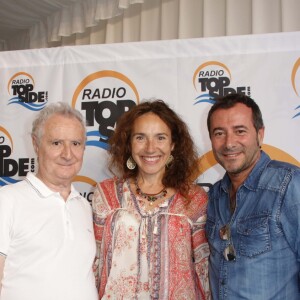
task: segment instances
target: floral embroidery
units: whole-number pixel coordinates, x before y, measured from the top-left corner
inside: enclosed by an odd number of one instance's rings
[[[122,182],[115,178],[106,180],[100,183],[94,195],[93,206],[96,237],[98,251],[95,269],[97,281],[99,285],[99,299],[140,299],[144,300],[149,299],[209,299],[208,266],[208,258],[209,252],[204,230],[204,223],[199,220],[205,220],[207,197],[204,191],[196,186],[191,192],[192,202],[187,206],[184,199],[180,194],[176,194],[170,199],[149,213],[145,210],[144,202],[139,202],[130,190],[128,182]]]

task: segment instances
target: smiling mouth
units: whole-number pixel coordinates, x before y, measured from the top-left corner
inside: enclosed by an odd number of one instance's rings
[[[70,164],[60,164],[61,167],[70,167],[74,165],[74,163]]]
[[[223,156],[227,158],[235,158],[239,156],[240,155],[240,151],[239,153],[223,153]]]
[[[146,156],[142,156],[142,159],[147,162],[151,162],[149,163],[155,162],[159,160],[161,156],[153,156],[155,157],[151,156],[153,157]]]

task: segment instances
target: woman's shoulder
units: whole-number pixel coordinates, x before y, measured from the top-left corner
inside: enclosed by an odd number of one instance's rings
[[[204,189],[200,186],[196,184],[192,184],[190,187],[187,197],[185,197],[178,192],[175,196],[173,203],[172,201],[171,210],[177,211],[175,212],[179,213],[183,213],[187,215],[192,219],[197,219],[199,215],[203,214],[203,212],[206,208],[208,199],[208,196]]]
[[[190,187],[189,193],[189,197],[190,197],[192,201],[194,197],[195,198],[202,198],[207,199],[208,196],[207,195],[206,190],[205,192],[204,188],[197,184],[192,184]]]
[[[113,178],[108,178],[103,180],[98,183],[96,188],[94,192],[93,201],[94,204],[101,203],[101,206],[104,202],[107,207],[110,207],[110,210],[114,208],[118,208],[120,206],[119,199],[119,183],[123,181],[122,180],[116,177],[111,177]]]
[[[204,189],[200,186],[196,184],[193,184],[190,189],[189,198],[189,204],[187,207],[188,214],[189,214],[191,219],[194,221],[198,220],[206,214],[206,212],[208,201],[208,195]]]
[[[208,196],[205,190],[200,186],[196,184],[191,184],[189,187],[189,188],[188,192],[186,196],[183,196],[180,192],[176,192],[175,194],[175,198],[179,200],[184,200],[184,202],[189,201],[187,202],[197,201],[197,199],[202,201],[206,201],[208,197]]]
[[[125,183],[124,182],[124,180],[118,177],[112,177],[110,178],[105,179],[101,181],[97,184],[97,185],[101,187],[110,187],[115,186],[121,184]]]

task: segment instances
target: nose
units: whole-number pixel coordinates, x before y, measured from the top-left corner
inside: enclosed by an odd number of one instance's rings
[[[154,152],[155,150],[155,145],[153,140],[152,139],[148,139],[146,147],[146,151],[149,152]]]
[[[235,138],[234,134],[230,133],[227,133],[226,136],[225,141],[225,145],[227,149],[230,149],[234,147],[235,145]]]
[[[64,144],[62,152],[62,157],[66,159],[70,159],[72,156],[72,150],[70,145],[66,144]]]

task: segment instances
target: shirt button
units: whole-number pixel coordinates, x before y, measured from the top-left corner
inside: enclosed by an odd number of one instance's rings
[[[221,285],[225,285],[226,284],[226,280],[224,279],[221,281]]]

